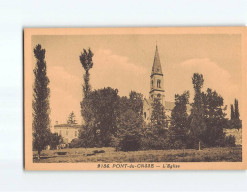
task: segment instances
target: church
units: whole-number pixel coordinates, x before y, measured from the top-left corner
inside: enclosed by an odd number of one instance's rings
[[[151,104],[154,98],[156,98],[160,99],[161,102],[165,109],[165,113],[168,121],[168,126],[170,121],[171,116],[171,112],[175,105],[175,104],[176,103],[172,102],[165,101],[164,79],[164,74],[163,76],[162,68],[161,64],[158,50],[158,46],[156,44],[156,47],[152,69],[150,77],[150,86],[149,97],[148,99],[144,98],[143,109],[143,116],[146,123],[149,123],[151,118],[152,111],[152,107]]]

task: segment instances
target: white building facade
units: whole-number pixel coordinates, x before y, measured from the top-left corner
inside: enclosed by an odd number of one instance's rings
[[[57,124],[55,125],[54,126],[54,132],[58,134],[59,135],[61,135],[65,144],[68,144],[69,143],[74,139],[79,137],[79,131],[82,127],[81,125],[75,124]]]

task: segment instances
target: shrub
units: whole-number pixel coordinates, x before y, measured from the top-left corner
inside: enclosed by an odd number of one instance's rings
[[[173,148],[176,149],[182,149],[184,146],[183,142],[180,140],[176,140],[173,145]]]
[[[134,151],[139,150],[141,145],[139,136],[138,135],[134,135],[129,134],[125,135],[119,144],[119,149],[123,151]]]
[[[58,133],[51,133],[50,136],[49,143],[51,151],[52,150],[57,149],[57,146],[63,143],[63,141],[62,136],[57,134]]]
[[[141,141],[142,141],[141,144],[141,149],[144,150],[159,150],[170,149],[172,145],[172,144],[168,138],[158,137],[153,138],[149,137],[143,137]]]
[[[78,148],[82,146],[82,140],[78,138],[74,138],[76,139],[73,139],[69,145],[69,148]]]
[[[235,141],[235,137],[231,135],[225,137],[225,139],[224,143],[225,141],[224,145],[227,146],[233,147],[236,146]]]
[[[121,113],[119,118],[117,124],[118,129],[116,133],[115,138],[111,139],[113,143],[110,145],[115,145],[116,149],[116,150],[129,151],[135,151],[140,149],[141,147],[141,130],[143,126],[143,120],[142,116],[141,116],[130,109],[129,109],[123,113]]]

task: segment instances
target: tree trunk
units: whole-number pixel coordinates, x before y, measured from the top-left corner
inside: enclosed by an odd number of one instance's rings
[[[40,160],[40,156],[41,152],[42,151],[38,150],[38,160]]]
[[[201,145],[199,140],[199,152],[201,149]]]

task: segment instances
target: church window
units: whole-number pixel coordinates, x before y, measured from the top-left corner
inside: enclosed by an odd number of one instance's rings
[[[153,79],[152,82],[151,81],[152,84],[152,88],[153,86]]]
[[[161,80],[157,80],[157,87],[160,88],[161,88]]]
[[[146,112],[144,112],[144,117],[146,120]]]
[[[161,96],[161,94],[157,94],[157,97],[160,98]]]

